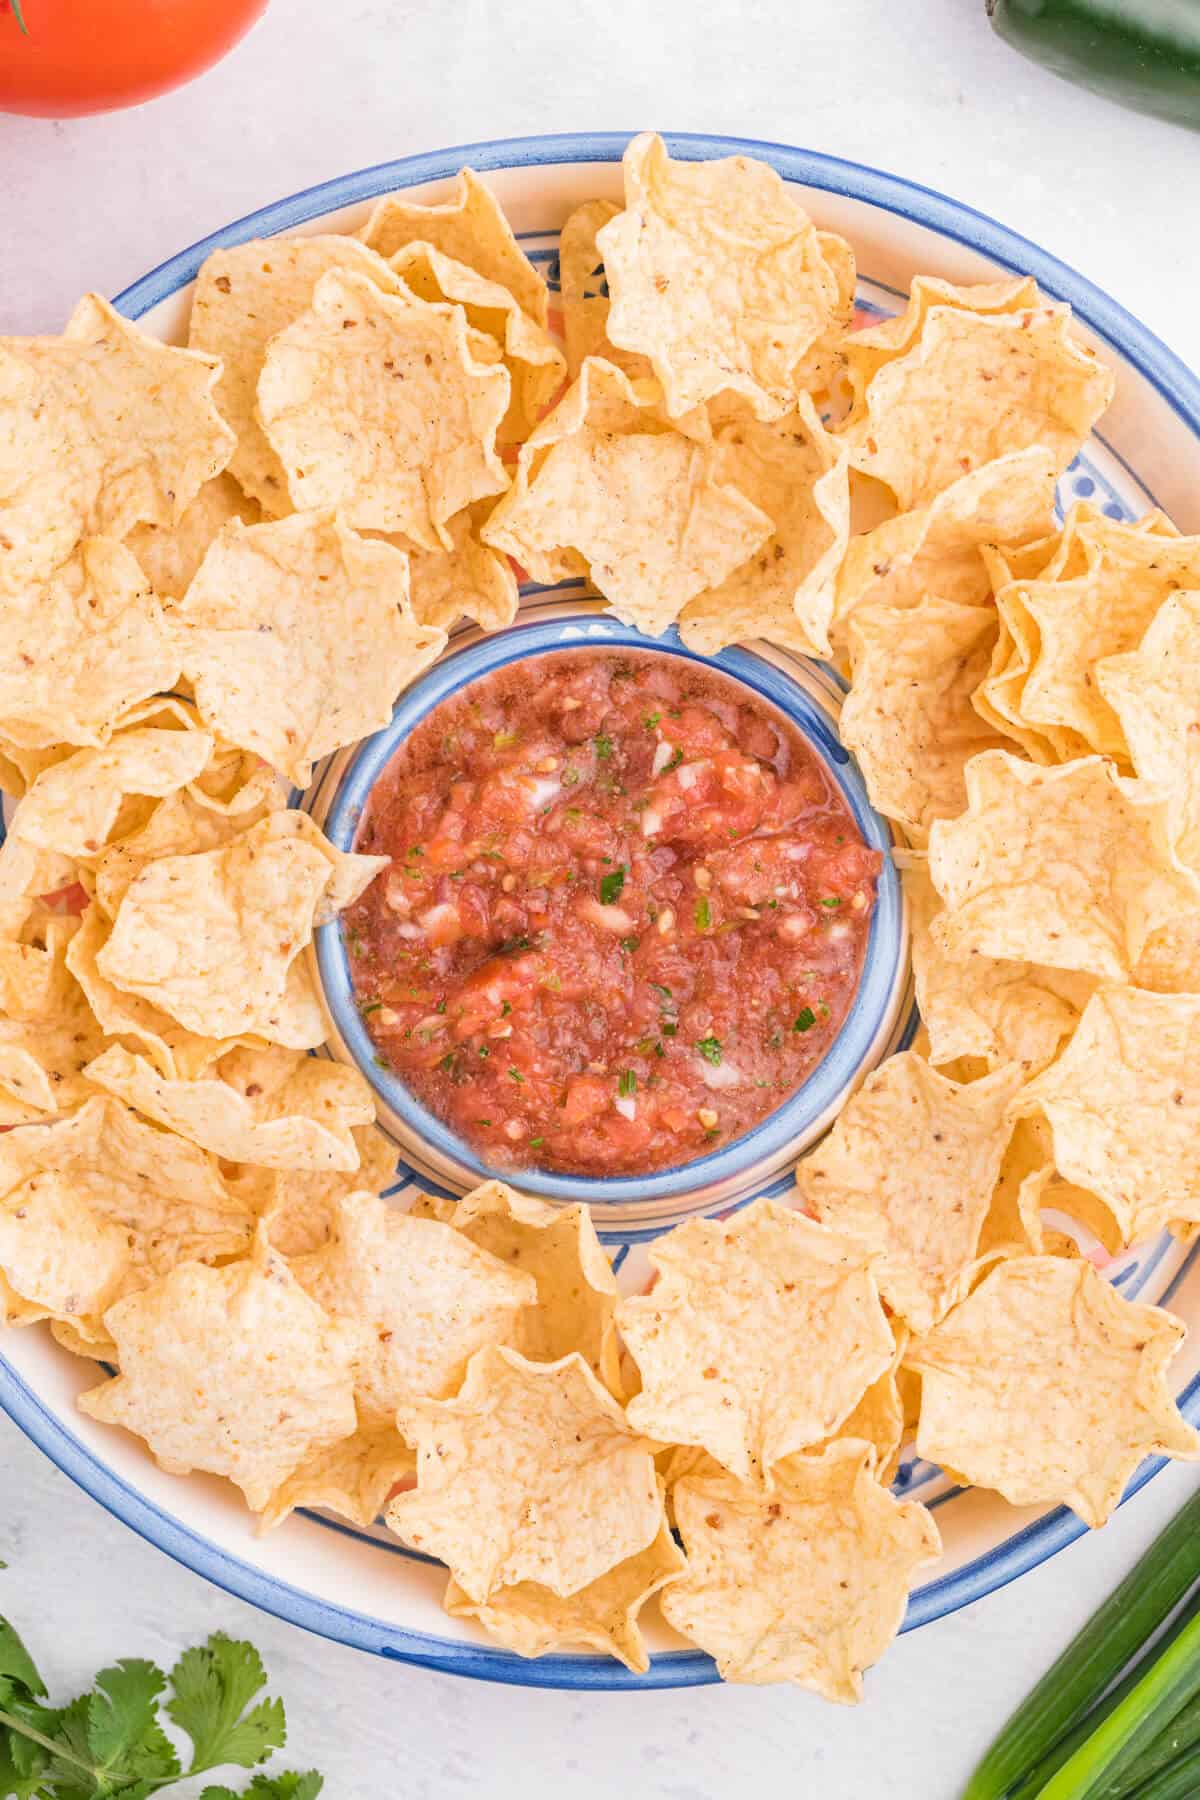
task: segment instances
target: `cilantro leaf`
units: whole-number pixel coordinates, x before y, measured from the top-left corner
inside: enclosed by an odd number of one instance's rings
[[[286,1742],[286,1730],[282,1704],[275,1699],[249,1705],[267,1682],[260,1655],[250,1644],[215,1632],[204,1645],[185,1651],[171,1672],[172,1695],[165,1708],[174,1722],[186,1733],[193,1745],[191,1772],[200,1772],[231,1763],[250,1769]]]
[[[722,1045],[718,1038],[710,1035],[696,1042],[695,1047],[710,1064],[717,1066],[721,1064],[722,1058]]]
[[[15,1629],[8,1620],[0,1616],[0,1678],[11,1678],[21,1685],[31,1697],[44,1697],[48,1691],[26,1647]]]
[[[599,885],[599,897],[602,904],[607,905],[613,904],[619,899],[625,884],[627,871],[624,865],[603,876]]]
[[[123,1781],[177,1777],[180,1772],[178,1757],[158,1723],[158,1697],[166,1688],[165,1676],[153,1663],[140,1659],[124,1659],[96,1676],[96,1691],[87,1697],[84,1718],[84,1746],[103,1788]]]
[[[323,1778],[314,1771],[286,1771],[274,1776],[261,1773],[255,1776],[241,1797],[226,1786],[207,1786],[201,1791],[200,1800],[314,1800],[323,1790]]]

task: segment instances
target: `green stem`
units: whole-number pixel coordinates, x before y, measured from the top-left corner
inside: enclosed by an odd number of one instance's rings
[[[29,33],[23,14],[21,0],[11,0],[12,9],[20,30],[22,34],[28,37]]]
[[[1043,1789],[1038,1800],[1093,1800],[1104,1784],[1129,1767],[1172,1717],[1200,1691],[1200,1617],[1194,1617],[1176,1639],[1156,1658],[1148,1672]]]
[[[100,1777],[100,1771],[65,1747],[48,1738],[36,1729],[12,1714],[0,1709],[0,1725],[35,1742],[50,1753],[58,1760],[69,1763],[83,1770],[95,1781]]]
[[[1140,1795],[1143,1786],[1162,1770],[1174,1766],[1187,1755],[1194,1752],[1200,1740],[1200,1698],[1196,1698],[1182,1708],[1146,1751],[1101,1790],[1098,1800],[1123,1800]]]

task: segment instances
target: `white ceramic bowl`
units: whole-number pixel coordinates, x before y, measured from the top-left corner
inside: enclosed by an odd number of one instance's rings
[[[576,1688],[677,1686],[715,1680],[712,1661],[651,1622],[652,1667],[639,1677],[609,1659],[564,1653],[527,1662],[486,1642],[467,1623],[447,1619],[437,1603],[445,1574],[380,1531],[362,1532],[317,1514],[297,1515],[262,1539],[230,1486],[207,1477],[171,1478],[157,1469],[136,1440],[80,1416],[73,1402],[94,1372],[35,1329],[6,1334],[0,1362],[0,1404],[64,1471],[133,1529],[209,1579],[250,1601],[326,1636],[395,1658],[485,1679]],[[1061,484],[1062,499],[1089,496],[1122,518],[1160,504],[1184,530],[1200,530],[1200,382],[1156,339],[1108,297],[1041,249],[968,208],[892,176],[800,149],[720,138],[669,136],[674,155],[700,159],[741,152],[767,159],[799,191],[820,225],[845,233],[859,253],[861,305],[881,313],[897,310],[913,273],[928,271],[962,283],[1031,272],[1050,295],[1070,302],[1085,332],[1119,374],[1114,405]],[[118,297],[122,309],[168,339],[182,336],[192,279],[205,256],[217,246],[278,232],[355,229],[373,197],[401,186],[432,200],[467,162],[493,183],[527,250],[555,286],[557,230],[571,209],[585,197],[620,197],[621,134],[597,134],[487,142],[383,165],[305,191],[235,223],[165,263]],[[906,1630],[982,1596],[1039,1563],[1083,1532],[1067,1510],[1014,1509],[989,1492],[957,1490],[935,1469],[905,1461],[896,1487],[935,1506],[946,1546],[943,1560],[910,1600]],[[1200,1258],[1166,1237],[1113,1263],[1110,1273],[1125,1292],[1169,1304],[1194,1330],[1174,1366],[1183,1411],[1200,1423]],[[622,1282],[637,1285],[645,1276],[643,1240],[654,1230],[626,1227],[606,1232]],[[1133,1493],[1160,1465],[1148,1461],[1129,1484]],[[402,1165],[398,1191],[415,1179]],[[786,1174],[766,1191],[782,1191]]]

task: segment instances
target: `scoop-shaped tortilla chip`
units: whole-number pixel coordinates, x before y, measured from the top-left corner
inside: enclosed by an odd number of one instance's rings
[[[1166,804],[1154,787],[1117,775],[1108,761],[1095,755],[1052,768],[1040,768],[1000,751],[986,751],[966,765],[967,809],[959,819],[935,821],[930,834],[928,871],[946,907],[930,928],[935,943],[952,957],[974,953],[1033,962],[1116,980],[1127,978],[1152,932],[1179,911],[1195,910],[1200,899],[1200,881],[1178,863],[1169,844]]]
[[[495,1181],[483,1184],[461,1199],[449,1215],[453,1225],[483,1250],[533,1277],[537,1286],[536,1303],[522,1314],[515,1343],[530,1360],[553,1362],[577,1350],[601,1382],[621,1398],[620,1360],[615,1324],[616,1284],[609,1261],[597,1238],[589,1209],[584,1205],[550,1206]]]
[[[512,381],[510,407],[498,432],[501,443],[526,438],[561,385],[566,373],[566,359],[546,329],[525,312],[512,292],[426,242],[415,241],[398,250],[390,259],[390,267],[412,293],[426,302],[451,302],[463,307],[469,326],[496,340]]]
[[[517,578],[507,557],[481,542],[478,534],[491,508],[485,502],[478,508],[466,509],[449,522],[446,528],[452,547],[428,551],[414,546],[409,549],[410,604],[421,625],[449,631],[465,613],[485,630],[496,630],[513,621],[520,599]]]
[[[930,594],[909,609],[874,603],[857,608],[846,628],[854,677],[839,720],[842,740],[857,757],[873,804],[920,841],[936,819],[956,817],[966,807],[965,765],[984,749],[1005,747],[1006,739],[988,726],[972,705],[972,694],[988,671],[997,631],[994,615],[985,607],[961,604]]]
[[[335,749],[359,740],[388,723],[397,694],[445,648],[444,632],[418,623],[410,606],[407,558],[389,544],[362,539],[331,514],[304,513],[254,526],[230,523],[211,547],[184,598],[172,609],[184,675],[193,683],[200,715],[226,738],[260,755],[301,789],[310,785],[314,764]]]
[[[335,1232],[329,1244],[292,1264],[299,1281],[327,1311],[343,1320],[354,1342],[356,1398],[361,1422],[374,1426],[392,1419],[398,1408],[425,1397],[443,1398],[457,1391],[472,1355],[486,1346],[515,1342],[521,1309],[534,1303],[538,1291],[533,1277],[501,1262],[448,1226],[404,1214],[375,1196],[359,1191],[337,1201]]]
[[[821,1455],[793,1458],[773,1489],[765,1494],[728,1476],[684,1478],[674,1489],[675,1513],[689,1561],[683,1578],[664,1590],[661,1604],[666,1621],[713,1656],[725,1680],[760,1683],[787,1679],[835,1701],[853,1704],[861,1698],[863,1670],[878,1660],[899,1629],[915,1572],[938,1558],[942,1543],[931,1515],[917,1502],[898,1502],[874,1479],[874,1451],[864,1442],[849,1440],[832,1445]]]
[[[111,538],[91,537],[43,581],[7,591],[0,585],[0,732],[15,744],[35,748],[61,744],[102,745],[129,706],[171,685],[179,673],[179,657],[161,606],[129,550]]]
[[[248,525],[260,522],[263,508],[245,494],[228,471],[204,485],[175,526],[138,526],[126,541],[157,596],[178,599],[185,593],[209,547],[223,527],[236,519]]]
[[[815,1218],[874,1256],[874,1270],[884,1301],[916,1331],[926,1332],[965,1294],[1011,1127],[1007,1109],[1021,1081],[1020,1070],[1007,1069],[962,1086],[939,1075],[914,1051],[888,1058],[848,1101],[830,1133],[797,1167],[797,1192],[800,1203]]]
[[[1163,602],[1136,649],[1098,661],[1094,677],[1104,699],[1117,718],[1137,775],[1158,784],[1169,796],[1170,828],[1179,856],[1189,867],[1200,868],[1200,748],[1196,726],[1200,718],[1200,591],[1176,592]]]
[[[980,313],[956,306],[934,305],[927,310],[912,346],[878,368],[843,430],[853,467],[885,483],[903,512],[925,504],[962,475],[1011,452],[1037,444],[1051,452],[1058,472],[1066,468],[1111,400],[1115,377],[1072,330],[1069,309],[1043,302],[1018,313]]]
[[[412,200],[403,192],[379,198],[360,236],[378,254],[389,259],[411,242],[425,243],[509,291],[531,318],[544,327],[548,319],[549,297],[544,280],[521,250],[493,191],[470,169],[461,170],[448,199],[431,203]]]
[[[118,1350],[120,1374],[78,1397],[81,1410],[100,1421],[119,1425],[143,1438],[159,1466],[173,1475],[200,1470],[225,1477],[241,1488],[252,1510],[263,1508],[284,1480],[312,1456],[356,1430],[350,1351],[342,1331],[293,1279],[284,1260],[259,1240],[252,1256],[219,1269],[189,1262],[142,1292],[116,1303],[104,1317]]]
[[[310,309],[271,339],[258,382],[258,417],[285,470],[291,504],[298,509],[339,509],[346,524],[388,532],[400,531],[430,550],[446,542],[446,521],[473,501],[504,491],[509,481],[495,449],[496,433],[509,407],[510,377],[498,360],[480,361],[481,352],[500,356],[493,341],[469,330],[461,307],[425,303],[405,292],[389,296],[365,276],[333,269],[317,283]]]
[[[903,312],[853,333],[842,349],[856,409],[862,407],[870,382],[880,369],[915,347],[934,307],[958,309],[981,316],[1026,313],[1043,303],[1034,277],[1013,277],[990,283],[956,285],[942,278],[917,275],[912,278],[908,303]]]
[[[354,857],[331,860],[337,853],[311,840],[321,835],[307,815],[284,812],[267,817],[219,850],[162,858],[145,866],[130,884],[118,906],[111,934],[96,956],[97,972],[120,990],[149,1001],[190,1031],[210,1037],[230,1037],[245,1033],[297,1047],[289,1030],[288,975],[323,914],[351,902],[381,864],[383,859]]]
[[[620,1301],[617,1324],[641,1374],[643,1389],[629,1404],[630,1423],[659,1441],[702,1447],[743,1480],[766,1481],[779,1459],[832,1435],[892,1359],[894,1342],[867,1255],[857,1244],[772,1201],[759,1201],[727,1220],[693,1219],[653,1243],[648,1255],[661,1276],[650,1293]]]
[[[18,1127],[0,1136],[0,1205],[4,1210],[0,1263],[10,1284],[43,1315],[92,1320],[110,1300],[146,1286],[182,1262],[235,1256],[249,1249],[254,1227],[251,1211],[226,1185],[213,1158],[181,1139],[153,1128],[114,1100],[97,1096],[72,1114],[44,1123]],[[78,1274],[77,1246],[91,1242],[97,1251],[96,1292],[89,1289]]]
[[[675,418],[725,391],[743,395],[759,419],[776,418],[791,409],[797,391],[793,372],[830,324],[840,301],[838,278],[826,261],[813,222],[780,177],[765,164],[743,157],[691,163],[672,160],[660,136],[646,132],[632,140],[623,157],[626,208],[597,233],[612,300],[606,330],[615,345],[647,355],[663,388],[669,415]]]
[[[354,1171],[359,1155],[350,1128],[372,1122],[374,1106],[369,1085],[359,1071],[342,1064],[280,1048],[230,1051],[216,1063],[210,1076],[186,1081],[165,1079],[150,1061],[115,1044],[86,1066],[87,1081],[122,1099],[146,1117],[228,1161],[281,1169]]]
[[[1019,584],[1020,601],[1037,630],[1037,650],[1020,691],[1019,708],[1022,718],[1038,728],[1059,727],[1077,734],[1091,748],[1126,761],[1131,754],[1119,718],[1104,696],[1098,662],[1136,650],[1166,600],[1180,590],[1200,587],[1200,537],[1167,538],[1144,527],[1117,523],[1101,516],[1080,523],[1079,537],[1087,557],[1086,571],[1070,579],[1042,580]]]
[[[710,654],[736,641],[760,636],[808,655],[830,655],[829,625],[833,609],[834,580],[848,540],[850,513],[847,461],[836,440],[826,432],[807,393],[800,395],[795,411],[772,423],[737,418],[716,429],[716,476],[742,493],[773,522],[774,532],[752,557],[718,585],[688,601],[679,625],[686,643]]]
[[[177,523],[202,485],[223,470],[234,448],[234,436],[219,416],[212,396],[219,366],[214,359],[169,346],[139,330],[96,294],[81,299],[61,337],[0,338],[0,592],[44,582],[86,536],[122,539],[141,521],[169,527]]]
[[[413,1485],[417,1458],[392,1427],[368,1428],[360,1426],[353,1434],[315,1452],[286,1477],[261,1510],[260,1529],[270,1530],[299,1508],[323,1508],[341,1515],[365,1530],[377,1521],[390,1494],[400,1487]]]
[[[1054,1164],[1067,1180],[1097,1195],[1113,1214],[1126,1245],[1152,1236],[1173,1219],[1200,1224],[1200,995],[1148,993],[1132,986],[1102,985],[1091,998],[1075,1032],[1060,1057],[1019,1095],[1018,1111],[1045,1115],[1052,1132]]]
[[[34,991],[24,990],[18,1018],[0,1012],[0,1127],[31,1123],[41,1117],[67,1113],[94,1094],[83,1074],[84,1066],[104,1048],[104,1037],[81,991],[65,969],[66,940],[46,951],[34,945],[4,947],[44,958],[49,967],[33,966]]]
[[[1005,1260],[927,1337],[910,1346],[907,1363],[923,1378],[917,1449],[923,1457],[953,1469],[970,1484],[995,1489],[1015,1505],[1066,1503],[1092,1528],[1105,1523],[1138,1463],[1150,1453],[1191,1460],[1200,1455],[1200,1438],[1178,1413],[1165,1374],[1185,1332],[1178,1319],[1158,1308],[1126,1301],[1085,1258],[1030,1256]]]
[[[418,1489],[391,1502],[386,1520],[410,1545],[445,1561],[469,1600],[479,1605],[501,1589],[533,1581],[565,1600],[657,1541],[663,1520],[663,1500],[650,1449],[576,1352],[553,1364],[533,1363],[509,1348],[479,1350],[456,1399],[412,1403],[399,1411],[398,1427],[418,1451]]]
[[[875,1477],[886,1488],[894,1479],[898,1469],[907,1422],[900,1382],[901,1365],[909,1339],[908,1329],[897,1320],[892,1320],[896,1341],[891,1365],[868,1389],[834,1436],[805,1454],[812,1455],[841,1440],[855,1439],[870,1443],[876,1454]],[[791,1459],[785,1459],[779,1467],[786,1475]],[[724,1474],[715,1463],[712,1468]]]
[[[902,873],[911,926],[910,948],[917,1005],[929,1039],[928,1060],[937,1067],[965,1058],[981,1058],[990,1069],[1013,1063],[1033,1074],[1052,1059],[1061,1041],[1073,1030],[1094,983],[1091,976],[1047,968],[1025,961],[1000,960],[970,949],[955,954],[945,949],[931,928],[941,909],[924,857],[904,852]]]
[[[318,280],[331,269],[350,270],[392,293],[398,285],[385,261],[355,238],[320,233],[311,237],[258,239],[217,249],[201,265],[194,290],[189,328],[189,345],[219,358],[221,370],[214,393],[222,416],[234,429],[238,442],[229,461],[229,472],[269,517],[291,511],[285,472],[264,433],[256,409],[257,386],[269,341],[309,309]]]
[[[634,388],[620,370],[602,361],[589,361],[566,396],[521,449],[514,486],[497,505],[481,534],[484,542],[515,557],[538,580],[552,582],[588,574],[618,615],[650,635],[661,634],[693,596],[719,584],[771,536],[772,520],[721,474],[718,448],[662,425],[655,415],[657,387]]]
[[[43,849],[78,859],[96,857],[105,847],[127,797],[137,795],[163,798],[200,777],[212,755],[214,740],[208,732],[137,728],[119,733],[105,747],[80,750],[37,776],[19,804],[8,829],[16,836]]]
[[[859,606],[915,607],[931,594],[964,606],[985,604],[992,590],[992,573],[981,549],[1002,544],[1008,550],[1042,538],[1050,530],[1055,494],[1055,462],[1049,451],[1037,444],[996,459],[954,481],[922,507],[903,513],[851,539],[837,576],[836,619],[840,627]]]
[[[474,1619],[496,1641],[521,1656],[537,1657],[567,1646],[610,1653],[635,1673],[645,1673],[651,1664],[637,1620],[648,1599],[678,1578],[686,1565],[665,1520],[653,1543],[566,1599],[531,1581],[497,1590],[485,1603],[472,1602],[452,1576],[443,1600],[450,1617]]]

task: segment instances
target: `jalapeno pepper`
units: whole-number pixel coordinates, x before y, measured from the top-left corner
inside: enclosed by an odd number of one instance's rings
[[[1134,109],[1200,130],[1200,0],[985,0],[993,29],[1018,51],[1055,74]]]

